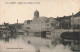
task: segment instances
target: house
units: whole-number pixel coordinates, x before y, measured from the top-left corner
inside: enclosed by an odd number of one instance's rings
[[[9,31],[9,23],[4,23],[4,25],[0,25],[0,36],[1,38],[5,38],[11,36],[10,32],[11,34],[11,31]]]
[[[58,21],[59,25],[58,24],[58,29],[79,29],[80,27],[80,10],[79,12],[75,14],[71,13],[73,14],[69,16],[57,17],[56,20]]]
[[[80,10],[79,12],[71,17],[71,25],[73,29],[80,29]]]
[[[14,23],[16,24],[11,24],[10,27],[12,28],[10,28],[13,34],[16,35],[24,35],[23,24],[24,23]]]

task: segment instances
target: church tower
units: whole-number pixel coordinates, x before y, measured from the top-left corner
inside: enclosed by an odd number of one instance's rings
[[[38,10],[35,10],[34,15],[34,19],[39,18],[39,14]]]

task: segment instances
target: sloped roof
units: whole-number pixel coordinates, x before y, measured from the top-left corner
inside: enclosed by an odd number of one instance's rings
[[[57,22],[55,18],[51,17],[49,18],[45,21],[46,23],[51,22],[55,23],[56,22]]]
[[[40,17],[36,19],[38,20],[43,21],[45,21],[49,18],[42,16],[44,17]]]
[[[80,11],[73,16],[75,17],[79,17],[80,15]]]
[[[40,17],[38,18],[33,20],[31,23],[37,23],[44,22],[49,18],[45,17]]]

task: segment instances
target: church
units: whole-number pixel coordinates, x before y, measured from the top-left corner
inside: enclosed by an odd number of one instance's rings
[[[40,11],[36,10],[35,9],[34,14],[33,20],[25,20],[24,24],[24,28],[26,31],[33,32],[38,32],[45,31],[49,31],[53,29],[57,28],[57,22],[55,18],[51,17],[39,16],[39,12]]]

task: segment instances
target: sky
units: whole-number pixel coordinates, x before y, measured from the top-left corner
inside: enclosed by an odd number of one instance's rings
[[[72,13],[76,14],[79,10],[80,12],[80,0],[0,0],[0,24],[3,24],[5,22],[12,23],[16,23],[18,18],[19,23],[22,23],[26,20],[32,20],[34,16],[34,12],[37,8],[38,12],[39,10],[40,16],[45,16],[49,18],[50,17],[51,17],[55,18],[59,16],[59,17],[63,16],[67,16],[72,14]],[[23,4],[18,4],[21,2]],[[15,3],[10,3],[13,2]],[[31,1],[31,5],[30,3]]]

